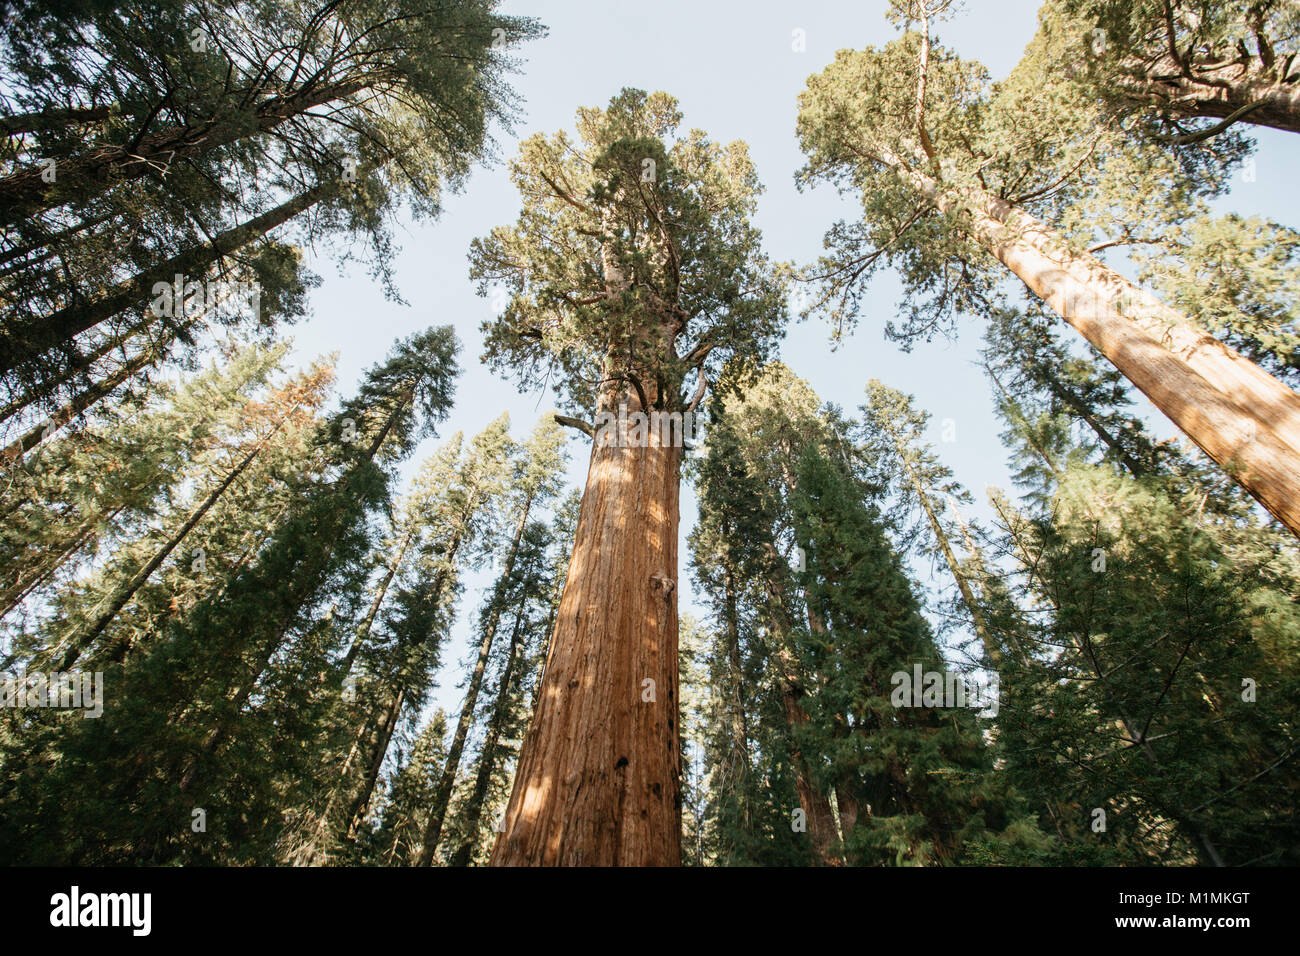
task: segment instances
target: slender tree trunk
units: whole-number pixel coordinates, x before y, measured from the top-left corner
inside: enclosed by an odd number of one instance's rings
[[[492,715],[476,769],[475,784],[465,805],[464,814],[466,839],[451,859],[450,865],[456,867],[468,866],[477,842],[478,828],[491,779],[497,764],[497,749],[512,702],[512,687],[525,614],[520,606],[516,612],[515,623],[512,633]]]
[[[1029,423],[1025,418],[1019,405],[1007,392],[989,364],[985,363],[983,367],[1005,402],[1007,413],[1021,426],[1024,439],[1043,462],[1052,474],[1059,479],[1063,472],[1056,460],[1041,444],[1036,438]]]
[[[96,122],[118,115],[133,115],[140,110],[135,106],[124,111],[119,103],[92,107],[50,108],[37,111],[0,117],[0,133],[11,135],[63,128],[69,126]]]
[[[76,637],[60,663],[59,671],[68,671],[84,650],[88,648],[166,559],[202,519],[226,491],[251,464],[278,431],[288,415],[280,419],[272,430],[258,442],[228,475],[210,492],[183,523],[114,597],[107,609],[100,613],[86,630]]]
[[[368,714],[360,723],[337,776],[338,781],[331,789],[323,809],[316,817],[311,829],[311,835],[306,846],[299,847],[291,856],[289,862],[294,865],[312,865],[322,862],[327,858],[324,845],[329,836],[331,822],[343,788],[360,753],[370,725]]]
[[[102,399],[142,369],[156,363],[158,356],[150,352],[142,352],[115,372],[74,395],[72,399],[42,422],[34,426],[0,451],[0,461],[9,463],[18,460],[42,442],[45,438]]]
[[[406,687],[397,687],[384,712],[376,743],[372,751],[363,783],[349,809],[346,836],[348,840],[353,840],[358,832],[368,810],[382,765],[406,699]]]
[[[748,786],[752,773],[749,749],[744,684],[744,672],[739,639],[736,589],[732,573],[729,569],[724,572],[724,589],[726,605],[726,635],[729,675],[727,694],[730,717],[733,774],[731,782],[740,805],[742,823],[747,832],[751,824],[751,816]]]
[[[988,578],[983,557],[977,545],[972,538],[968,526],[961,516],[955,497],[949,496],[949,502],[961,534],[966,551],[971,555],[976,571],[976,575],[983,593],[988,596]],[[1007,644],[1011,653],[1013,660],[1022,665],[1027,661],[1027,655],[1014,632],[1007,631]]]
[[[171,282],[178,273],[191,278],[204,273],[218,260],[288,221],[324,198],[332,187],[319,185],[240,225],[223,232],[207,243],[186,250],[119,283],[105,295],[91,302],[70,305],[41,319],[39,324],[9,330],[0,340],[0,374],[4,374],[87,331],[112,316],[147,302],[150,291],[157,282]]]
[[[1120,462],[1134,478],[1141,478],[1146,471],[1129,453],[1112,433],[1100,423],[1084,401],[1071,390],[1061,385],[1048,370],[1041,370],[1045,377],[1049,390],[1073,410],[1094,432],[1118,458]]]
[[[856,825],[860,812],[860,802],[851,782],[843,782],[836,785],[836,795],[843,840],[847,844]]]
[[[58,245],[75,235],[113,219],[115,214],[106,213],[83,220],[54,233],[45,232],[45,238],[8,249],[0,254],[0,265],[6,265],[33,252]]]
[[[501,608],[498,600],[494,600],[484,625],[478,655],[452,741],[425,828],[423,843],[415,865],[429,866],[437,849],[464,747],[472,723],[484,673],[501,616]],[[500,577],[507,590],[533,500],[529,495],[522,503],[519,520]]]
[[[80,356],[66,367],[60,379],[55,382],[47,382],[44,387],[23,392],[0,407],[0,421],[5,421],[29,406],[47,396],[54,387],[71,381],[79,374],[86,371],[116,348],[124,344],[126,340],[145,328],[150,323],[147,319],[128,330],[122,337],[109,337],[90,352]],[[38,390],[45,394],[37,394]]]
[[[523,746],[503,831],[492,853],[492,865],[681,865],[681,812],[676,579],[681,448],[663,446],[656,428],[643,447],[619,447],[620,442],[593,448],[575,540],[537,709]],[[612,395],[601,406],[614,411]]]
[[[376,588],[373,599],[365,617],[357,629],[356,634],[342,662],[341,673],[345,676],[350,673],[355,659],[371,632],[374,622],[397,572],[400,568],[415,533],[414,522],[402,539],[399,547]]]
[[[968,214],[970,234],[1080,333],[1210,457],[1296,535],[1300,533],[1300,396],[1089,255],[1069,252],[1043,223],[1021,210],[978,190],[965,200],[900,163],[896,167],[938,210]]]
[[[17,579],[0,593],[0,617],[7,614],[32,591],[50,577],[70,556],[78,551],[93,535],[97,524],[111,522],[124,508],[120,506],[102,516],[95,516],[85,520],[65,539],[66,543],[57,553],[49,553],[31,568],[20,570]]]
[[[953,551],[947,535],[939,521],[927,490],[913,466],[909,452],[893,429],[887,427],[892,441],[912,487],[924,512],[947,565],[958,587],[962,600],[971,616],[974,629],[983,646],[991,664],[996,670],[1001,664],[1003,655],[989,629],[982,609]]]
[[[189,760],[182,772],[178,787],[181,792],[187,792],[193,784],[204,761],[215,753],[224,742],[257,683],[265,671],[276,651],[284,641],[285,635],[300,605],[310,591],[312,580],[327,566],[333,550],[333,538],[322,528],[321,540],[326,543],[312,552],[307,559],[313,566],[299,577],[303,593],[288,598],[250,672],[227,698],[225,712],[218,715],[216,723],[202,741],[198,750]],[[408,389],[362,456],[362,460],[372,460],[391,432],[404,407],[413,398],[413,391]],[[350,470],[341,480],[347,482],[355,472]],[[337,516],[331,523],[337,526]]]
[[[0,226],[7,226],[68,202],[83,201],[107,190],[112,183],[139,178],[158,170],[165,170],[179,161],[275,128],[283,122],[317,106],[351,95],[365,88],[363,81],[348,81],[269,98],[258,107],[253,128],[236,117],[218,114],[199,126],[176,127],[143,136],[137,143],[99,147],[83,154],[58,158],[54,183],[42,179],[43,165],[29,164],[0,179]]]
[[[352,839],[359,827],[370,801],[396,725],[396,719],[406,695],[406,687],[395,687],[395,693],[380,725],[380,731],[371,752],[366,776],[350,807],[347,817],[348,821],[347,838]],[[451,570],[462,542],[461,534],[457,533],[452,540],[447,553],[444,566],[438,570],[433,589],[434,601],[438,599],[452,574]]]

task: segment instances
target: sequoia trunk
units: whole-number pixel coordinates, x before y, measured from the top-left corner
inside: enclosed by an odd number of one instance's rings
[[[536,711],[524,743],[503,829],[492,854],[491,865],[679,865],[681,808],[678,709],[678,623],[676,585],[681,450],[652,430],[643,447],[634,442],[594,443],[573,549]]]
[[[1070,252],[1043,223],[1022,210],[977,190],[949,191],[925,175],[906,169],[895,156],[888,160],[941,211],[967,213],[971,235],[1094,346],[1165,415],[1292,532],[1300,536],[1300,396],[1089,255]]]

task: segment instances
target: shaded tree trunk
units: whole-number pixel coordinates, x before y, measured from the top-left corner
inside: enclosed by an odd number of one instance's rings
[[[518,654],[518,648],[525,615],[521,607],[517,613],[494,707],[476,770],[474,786],[465,805],[464,815],[466,839],[450,860],[450,866],[461,867],[468,866],[477,842],[478,828],[491,779],[497,765],[497,752],[502,732],[511,707],[511,696]]]
[[[502,610],[498,601],[494,600],[484,625],[477,659],[468,687],[456,728],[426,825],[421,849],[416,862],[417,867],[430,865],[439,842],[464,747],[473,718],[487,663],[499,624]],[[508,585],[517,557],[519,545],[527,522],[532,500],[529,496],[523,503],[517,527],[509,549],[500,579]]]
[[[947,565],[957,585],[963,602],[971,616],[974,629],[993,667],[998,668],[1002,661],[1002,651],[990,632],[983,611],[954,553],[946,533],[940,523],[926,488],[916,471],[906,449],[891,427],[889,433],[904,469],[925,515]]]
[[[39,324],[10,329],[0,339],[0,374],[4,374],[87,331],[106,319],[146,301],[154,285],[160,282],[171,282],[178,273],[192,278],[204,273],[212,264],[306,210],[326,196],[331,187],[318,185],[274,208],[218,235],[207,243],[185,250],[119,283],[105,295],[91,302],[70,305],[41,319]]]
[[[160,356],[145,350],[116,371],[79,392],[68,402],[42,422],[34,426],[0,451],[0,462],[12,462],[19,459],[42,442],[49,435],[81,414],[133,376],[137,372],[156,363]]]
[[[0,593],[0,616],[7,614],[33,590],[46,580],[73,554],[86,544],[94,534],[95,528],[100,523],[109,523],[123,510],[123,506],[119,506],[106,514],[94,516],[85,520],[68,536],[66,545],[54,553],[49,553],[25,573],[20,571],[16,581]]]
[[[110,604],[74,641],[63,657],[59,667],[60,672],[69,670],[84,650],[88,648],[149,578],[201,520],[239,476],[249,467],[286,420],[287,415],[280,419],[270,433],[263,437],[238,464],[203,500],[183,523],[114,597]]]
[[[83,201],[107,190],[112,183],[140,178],[160,168],[165,169],[186,158],[263,133],[312,108],[354,94],[366,86],[361,80],[332,84],[267,99],[257,109],[252,126],[231,115],[213,116],[201,125],[169,128],[140,137],[138,142],[124,145],[107,145],[79,155],[58,158],[55,183],[42,180],[43,166],[31,164],[0,178],[0,225],[10,225],[68,202]]]
[[[736,589],[732,573],[728,569],[724,575],[724,587],[726,606],[726,638],[729,673],[729,681],[726,694],[730,711],[730,727],[732,747],[732,784],[740,805],[742,823],[747,831],[750,825],[751,817],[748,787],[752,772],[749,749],[744,684],[744,672],[739,639]]]
[[[1256,62],[1235,62],[1212,68],[1185,69],[1169,56],[1154,63],[1131,62],[1122,66],[1116,87],[1127,97],[1145,106],[1152,106],[1171,117],[1229,119],[1295,133],[1300,131],[1300,70],[1293,69],[1289,76],[1283,77]]]

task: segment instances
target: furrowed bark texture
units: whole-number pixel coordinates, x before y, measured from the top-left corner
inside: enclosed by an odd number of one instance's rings
[[[1089,255],[1069,252],[1045,224],[1013,205],[978,192],[959,197],[922,174],[906,169],[895,157],[891,163],[940,211],[967,213],[971,235],[1094,346],[1165,415],[1293,533],[1300,537],[1300,396]]]
[[[1278,72],[1268,70],[1258,63],[1232,63],[1213,69],[1197,69],[1189,73],[1169,57],[1153,65],[1133,63],[1121,74],[1118,85],[1124,95],[1143,105],[1151,105],[1176,117],[1200,117],[1224,120],[1240,113],[1240,122],[1300,133],[1300,73],[1294,72],[1279,81]]]
[[[676,593],[680,448],[663,446],[655,433],[643,447],[594,446],[572,554],[537,707],[522,753],[502,832],[492,854],[491,865],[679,865],[681,816]]]

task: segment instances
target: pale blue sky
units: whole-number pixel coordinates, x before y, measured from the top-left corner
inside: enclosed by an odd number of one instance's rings
[[[826,188],[800,194],[793,177],[802,160],[794,134],[796,98],[809,74],[822,70],[840,48],[884,44],[896,34],[885,18],[886,2],[719,0],[507,0],[503,11],[537,17],[550,28],[549,36],[522,48],[523,71],[510,80],[524,101],[515,136],[497,134],[502,161],[513,155],[519,138],[570,127],[576,107],[602,105],[623,86],[666,91],[679,98],[686,128],[699,127],[717,141],[746,140],[766,190],[756,218],[771,258],[807,263],[820,254],[823,231],[837,218],[855,216],[854,204]],[[502,164],[477,168],[463,192],[447,198],[441,219],[400,231],[401,253],[393,267],[408,308],[386,301],[375,283],[356,268],[343,276],[328,258],[310,263],[325,281],[312,297],[312,315],[293,329],[299,361],[337,349],[340,393],[350,393],[363,369],[382,359],[394,339],[433,324],[453,324],[463,345],[456,408],[441,435],[460,429],[471,435],[507,409],[517,438],[527,433],[553,399],[542,393],[524,396],[478,363],[482,340],[478,325],[492,314],[488,300],[478,298],[468,278],[467,253],[470,240],[515,219],[520,205]],[[872,376],[911,394],[934,416],[932,440],[945,461],[978,500],[972,514],[986,517],[985,486],[1011,487],[988,386],[973,362],[980,344],[981,324],[969,320],[955,343],[939,339],[908,354],[884,340],[880,330],[899,299],[897,283],[890,276],[876,280],[855,334],[833,353],[822,323],[795,324],[785,340],[782,358],[825,399],[854,410]],[[1037,0],[969,0],[964,11],[936,31],[942,41],[1002,77],[1016,64],[1035,29]],[[1300,225],[1294,173],[1300,168],[1300,136],[1261,134],[1255,182],[1238,182],[1224,207]],[[446,649],[436,702],[452,712],[459,707],[468,624],[491,575],[469,574],[454,639]],[[683,487],[681,610],[692,604],[685,539],[696,517],[693,494]],[[586,442],[571,441],[570,480],[580,487],[589,457]],[[940,444],[939,424],[951,418],[957,440]],[[791,49],[795,29],[806,31],[806,51]],[[1151,421],[1161,434],[1172,433],[1163,418]],[[413,457],[408,473],[429,452],[431,445]],[[915,568],[924,580],[930,568]]]

